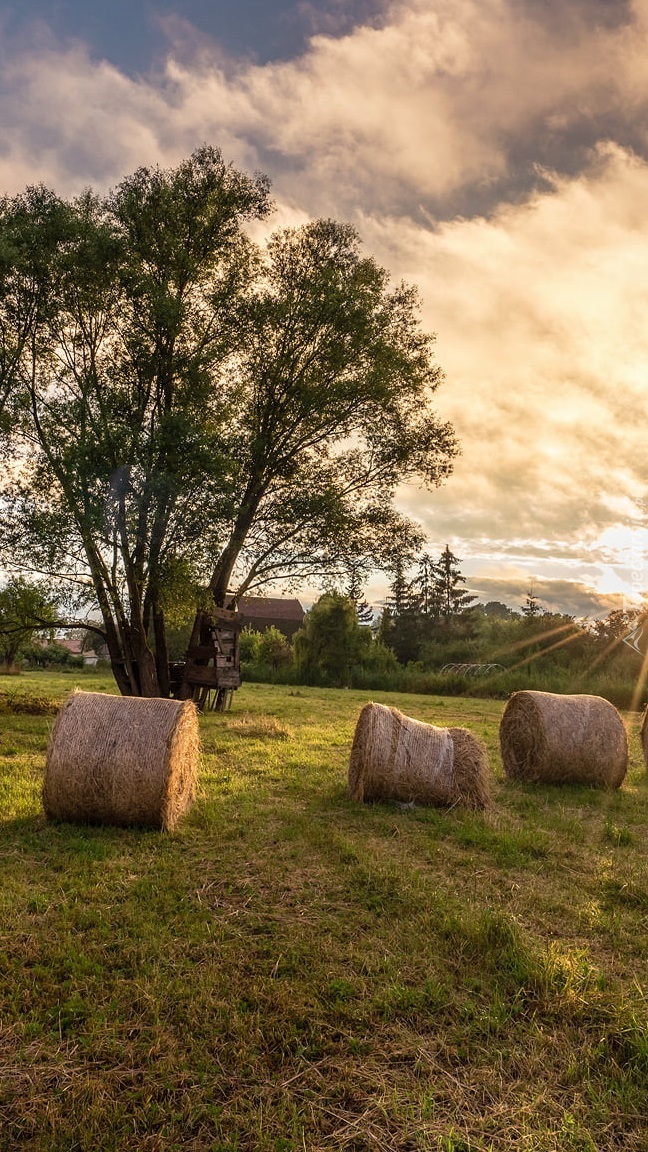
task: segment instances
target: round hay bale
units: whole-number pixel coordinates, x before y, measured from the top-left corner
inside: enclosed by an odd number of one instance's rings
[[[98,693],[75,691],[61,709],[54,724],[47,754],[43,792],[43,805],[48,818],[66,821],[125,826],[145,826],[171,831],[193,802],[200,744],[197,713],[192,701],[180,702],[161,698],[147,699],[115,696]]]
[[[626,730],[617,709],[604,698],[588,695],[564,695],[524,689],[512,695],[507,704],[500,725],[500,743],[504,770],[510,778],[533,782],[582,784],[604,787],[619,787],[625,777],[628,761],[628,744]]]
[[[489,800],[488,758],[482,744],[469,730],[461,728],[440,728],[409,718],[394,708],[369,702],[361,711],[356,728],[349,765],[349,790],[351,798],[360,801],[386,800],[444,806],[460,804],[476,809],[485,809]]]
[[[640,730],[640,738],[644,762],[647,768],[648,766],[648,706],[644,712],[642,718]]]

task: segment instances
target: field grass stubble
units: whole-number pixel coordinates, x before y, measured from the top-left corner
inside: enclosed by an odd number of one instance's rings
[[[606,793],[580,788],[536,788],[504,782],[497,755],[498,702],[397,696],[388,701],[424,721],[471,726],[487,742],[497,774],[493,808],[486,814],[354,805],[346,798],[346,769],[354,722],[367,694],[246,685],[231,713],[203,719],[204,758],[198,803],[175,835],[44,823],[39,795],[48,716],[2,715],[0,739],[0,1148],[63,1152],[195,1149],[199,1152],[308,1149],[467,1150],[646,1149],[648,1046],[643,977],[648,931],[646,779],[633,733],[633,765],[622,792]],[[47,677],[33,680],[46,696]]]

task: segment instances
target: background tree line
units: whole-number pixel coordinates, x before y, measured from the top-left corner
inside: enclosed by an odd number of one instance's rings
[[[624,707],[631,706],[641,672],[642,654],[627,643],[648,619],[648,609],[614,610],[605,619],[583,622],[569,615],[545,610],[531,588],[517,610],[499,601],[480,603],[466,588],[459,561],[447,546],[437,558],[423,553],[413,566],[400,559],[394,566],[389,595],[381,613],[367,615],[367,607],[355,570],[344,591],[329,590],[314,604],[292,646],[275,628],[265,633],[243,632],[242,647],[245,673],[251,678],[358,688],[468,694],[505,697],[514,689],[535,687],[551,691],[598,692]],[[464,671],[462,666],[481,666]]]
[[[648,633],[648,607],[611,611],[605,619],[581,623],[569,615],[546,611],[531,588],[517,610],[499,601],[481,603],[467,590],[458,559],[447,546],[436,559],[424,552],[411,566],[399,558],[394,564],[389,595],[381,611],[374,613],[363,595],[363,570],[353,564],[343,590],[329,589],[316,601],[292,643],[274,626],[261,633],[246,628],[240,637],[244,676],[253,679],[338,687],[504,696],[523,686],[558,691],[597,691],[625,708],[633,703],[645,649],[644,628]],[[50,588],[18,576],[0,590],[0,664],[5,671],[51,665],[80,667],[83,661],[54,640],[64,606],[64,586]],[[193,621],[190,607],[180,599],[169,619],[168,644],[172,657],[181,659],[189,643]],[[84,650],[101,644],[100,627],[83,635]],[[484,670],[461,671],[461,665],[481,665]]]

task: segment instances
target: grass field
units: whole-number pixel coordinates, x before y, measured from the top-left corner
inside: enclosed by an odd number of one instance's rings
[[[469,726],[487,741],[496,778],[493,809],[485,815],[353,804],[346,797],[346,771],[353,728],[367,692],[245,685],[229,714],[202,718],[204,753],[198,801],[176,834],[47,824],[39,807],[44,755],[52,717],[20,711],[20,696],[64,699],[75,677],[32,673],[0,681],[0,1150],[31,1149],[40,1152],[295,1152],[299,1150],[480,1152],[648,1150],[648,1015],[646,1007],[648,924],[648,782],[637,744],[638,716],[628,718],[633,750],[630,774],[620,792],[522,786],[504,781],[496,743],[501,701],[395,695],[388,700],[422,721]],[[109,678],[76,673],[82,687],[113,690]]]

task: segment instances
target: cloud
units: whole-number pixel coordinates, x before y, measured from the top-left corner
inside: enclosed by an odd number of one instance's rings
[[[605,135],[640,152],[645,146],[646,62],[635,46],[646,31],[646,2],[637,0],[623,23],[592,20],[592,5],[565,3],[562,19],[546,19],[542,4],[512,0],[397,0],[381,12],[380,26],[360,25],[345,35],[316,35],[300,58],[263,65],[229,60],[210,40],[188,40],[186,22],[167,22],[172,40],[167,67],[145,79],[128,79],[108,64],[94,62],[80,44],[60,50],[43,36],[34,52],[4,49],[2,97],[4,158],[0,178],[34,169],[57,180],[110,181],[138,163],[174,159],[205,139],[217,140],[236,161],[271,170],[281,197],[307,205],[312,214],[354,215],[359,202],[382,214],[394,211],[447,217],[487,210],[502,199],[517,200],[542,181],[542,166],[571,174],[582,164],[585,151]]]
[[[366,221],[370,245],[403,274],[421,284],[426,321],[438,331],[438,353],[448,377],[439,394],[438,407],[452,419],[463,441],[464,453],[449,484],[431,498],[409,489],[406,504],[443,540],[449,535],[476,551],[488,541],[543,542],[556,554],[561,541],[592,547],[604,529],[623,520],[634,502],[645,497],[648,453],[644,429],[648,417],[644,367],[648,359],[648,219],[643,215],[648,191],[648,164],[614,146],[597,152],[590,171],[575,179],[554,179],[552,189],[519,206],[505,205],[489,219],[449,222],[435,230],[425,230],[413,222]]]
[[[346,36],[314,36],[308,52],[297,60],[262,66],[229,66],[209,48],[189,65],[170,61],[167,77],[179,97],[177,112],[185,127],[209,125],[253,146],[260,166],[276,171],[279,195],[307,202],[314,214],[354,215],[360,202],[375,212],[446,218],[488,211],[501,200],[519,200],[543,183],[543,168],[574,175],[583,165],[589,148],[607,137],[640,153],[647,147],[642,113],[646,108],[645,64],[635,45],[646,31],[645,5],[637,3],[624,23],[598,23],[586,6],[566,3],[562,20],[540,19],[541,7],[508,0],[411,0],[393,4],[379,27],[359,26]]]
[[[397,0],[380,8],[380,19],[339,34],[340,24],[323,27],[300,58],[262,65],[227,58],[215,44],[192,38],[178,21],[167,23],[171,52],[162,69],[145,77],[127,77],[77,43],[60,46],[43,34],[30,49],[5,46],[0,81],[0,184],[10,192],[41,179],[69,195],[89,183],[105,188],[141,164],[174,163],[204,141],[218,144],[238,166],[270,172],[280,207],[276,223],[327,214],[356,221],[369,250],[395,272],[421,287],[426,325],[437,331],[439,359],[447,373],[437,406],[457,427],[465,451],[449,484],[431,496],[408,488],[401,499],[442,548],[447,539],[472,564],[497,552],[502,564],[532,556],[539,578],[571,565],[565,583],[587,580],[609,582],[614,565],[628,582],[621,549],[610,541],[609,531],[624,524],[634,503],[644,497],[648,463],[646,393],[648,274],[648,59],[642,48],[648,28],[648,0],[609,4],[599,0]]]
[[[521,609],[531,588],[540,605],[542,611],[564,613],[579,619],[590,619],[606,617],[611,611],[627,608],[627,601],[621,594],[603,593],[581,581],[544,578],[530,582],[523,576],[487,577],[471,581],[470,590],[483,603],[493,600],[503,602],[517,611]]]

